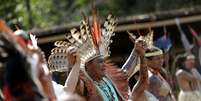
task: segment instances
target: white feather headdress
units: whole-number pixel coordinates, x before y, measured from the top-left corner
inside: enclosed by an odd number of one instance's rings
[[[81,59],[82,64],[84,65],[85,63],[98,56],[108,57],[110,54],[109,46],[112,41],[111,42],[111,38],[114,34],[114,29],[116,24],[115,22],[115,18],[111,15],[109,15],[104,23],[102,29],[101,26],[96,15],[93,15],[93,17],[92,26],[89,25],[89,21],[85,18],[85,19],[81,21],[80,28],[78,29],[74,28],[70,30],[70,33],[66,34],[66,41],[56,41],[55,44],[56,48],[52,49],[51,54],[49,57],[48,63],[49,65],[50,71],[69,71],[69,65],[67,60],[67,56],[68,48],[71,47],[75,47]]]

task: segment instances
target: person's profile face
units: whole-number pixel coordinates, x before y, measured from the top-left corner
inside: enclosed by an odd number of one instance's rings
[[[185,61],[185,66],[187,69],[191,69],[195,67],[195,59],[188,59],[186,60]]]
[[[149,59],[148,60],[148,66],[155,70],[159,70],[163,65],[164,62],[163,55],[157,55],[159,56],[154,56]]]
[[[95,58],[87,63],[86,65],[87,71],[93,75],[99,76],[100,77],[104,76],[105,70],[104,59],[100,57],[96,57],[98,58]]]

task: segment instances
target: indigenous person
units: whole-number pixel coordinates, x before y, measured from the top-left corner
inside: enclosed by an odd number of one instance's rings
[[[56,93],[57,98],[59,101],[61,100],[72,98],[68,96],[70,95],[68,94],[73,95],[74,95],[74,93],[76,89],[75,89],[79,78],[80,64],[80,59],[77,55],[76,57],[76,49],[73,47],[68,47],[66,52],[64,53],[67,54],[66,59],[64,59],[64,60],[69,62],[69,66],[72,67],[70,72],[67,73],[68,75],[66,80],[64,86],[60,84],[55,83],[57,82],[52,81],[54,90],[55,90],[55,95]],[[58,57],[57,55],[59,54],[54,54],[54,58],[55,57],[57,57],[56,60],[61,60],[62,57]],[[77,97],[77,99],[83,99],[80,96],[76,95]],[[52,57],[53,55],[53,54],[51,55]],[[62,62],[57,62],[60,63]]]
[[[55,42],[56,47],[57,46],[54,50],[57,48],[63,50],[69,47],[73,47],[77,48],[76,52],[76,56],[71,58],[68,58],[68,62],[74,60],[78,61],[74,58],[80,58],[81,62],[80,67],[81,71],[77,71],[73,73],[71,78],[76,76],[80,78],[78,81],[71,84],[72,86],[72,84],[76,86],[76,88],[75,92],[82,96],[88,101],[117,101],[128,100],[129,96],[128,95],[128,89],[127,76],[121,71],[117,69],[117,67],[112,64],[109,60],[105,60],[106,57],[109,56],[109,49],[108,47],[110,43],[110,39],[113,34],[115,24],[115,20],[113,16],[109,15],[106,20],[106,21],[103,26],[105,28],[101,29],[96,15],[93,15],[93,22],[92,27],[90,27],[87,20],[85,19],[81,22],[80,29],[80,31],[75,30],[77,29],[72,29],[70,34],[66,34],[67,41],[59,41]],[[49,67],[53,69],[54,69],[54,67],[62,68],[65,67],[69,67],[69,65],[75,65],[72,63],[73,64],[66,63],[60,64],[60,67],[59,66],[59,64],[56,64],[52,61],[57,61],[53,58],[55,53],[56,54],[60,54],[62,52],[60,51],[53,53],[49,58]],[[79,76],[75,75],[79,72]],[[65,58],[65,56],[63,53],[63,57]],[[64,66],[62,67],[61,66],[62,64]]]
[[[173,83],[172,76],[175,75],[170,73],[171,69],[169,62],[170,54],[170,50],[172,46],[171,40],[170,39],[168,35],[166,27],[164,27],[164,35],[156,40],[154,42],[154,46],[155,46],[162,50],[163,52],[163,57],[164,61],[163,66],[160,71],[160,73],[167,82],[168,80],[169,85],[170,83],[172,88],[174,86]]]
[[[51,84],[51,80],[48,75],[48,74],[45,70],[43,63],[44,63],[42,54],[37,50],[35,50],[34,43],[32,40],[25,37],[22,30],[20,31],[13,32],[5,25],[3,21],[0,21],[0,32],[2,32],[0,36],[1,42],[1,47],[0,45],[1,51],[1,56],[0,54],[1,59],[1,63],[3,63],[4,72],[3,85],[2,90],[3,100],[10,101],[22,101],[29,100],[27,101],[46,100],[52,101],[56,100],[55,94]]]
[[[73,67],[73,68],[69,74],[69,75],[64,86],[59,85],[52,81],[51,76],[47,67],[46,59],[45,58],[44,54],[37,45],[37,41],[34,36],[30,34],[30,35],[32,46],[29,46],[32,52],[38,54],[39,56],[39,63],[37,64],[37,68],[39,68],[39,70],[34,72],[39,73],[39,79],[43,87],[45,94],[47,94],[49,97],[51,94],[55,94],[54,99],[53,98],[49,98],[49,100],[67,101],[72,99],[72,97],[68,97],[71,95],[75,97],[77,97],[73,100],[79,101],[83,101],[81,97],[77,95],[73,94],[73,93],[75,90],[76,85],[73,85],[78,82],[78,77],[79,73],[76,74],[76,72],[80,70],[80,59],[77,57],[76,59],[78,60],[74,60],[74,58],[71,58],[75,56],[76,50],[74,47],[69,47],[67,51],[67,57],[69,61],[70,64],[75,64],[71,66]],[[14,32],[15,34],[23,36],[26,36],[27,35],[24,31],[20,30],[18,30]],[[25,38],[27,37],[23,37]]]
[[[158,101],[158,99],[148,91],[147,92],[148,80],[148,74],[147,65],[146,61],[147,61],[145,57],[145,53],[147,49],[147,42],[144,40],[148,40],[152,37],[151,36],[149,32],[147,36],[140,36],[136,41],[135,38],[131,33],[128,34],[130,35],[129,37],[134,44],[135,42],[135,46],[131,54],[124,65],[123,65],[122,69],[128,74],[129,78],[129,82],[133,82],[135,78],[136,81],[137,79],[137,83],[135,84],[130,83],[130,87],[132,90],[132,100],[135,101]]]
[[[54,70],[56,66],[57,70],[61,70],[71,64],[63,62],[56,62],[59,63],[64,63],[62,64],[55,64],[55,62],[53,62],[59,60],[52,57],[56,57],[55,54],[61,55],[61,52],[64,52],[68,47],[72,47],[72,46],[77,48],[77,54],[81,61],[80,68],[81,71],[79,71],[73,73],[76,74],[79,72],[79,78],[78,83],[74,82],[74,85],[76,85],[76,90],[75,92],[82,96],[87,100],[92,101],[96,100],[97,101],[118,101],[127,100],[132,98],[137,98],[136,92],[131,94],[129,97],[128,92],[129,92],[128,85],[128,77],[126,73],[125,73],[113,64],[110,60],[109,60],[105,58],[109,56],[109,49],[110,39],[113,34],[115,22],[114,23],[115,20],[110,14],[103,25],[105,27],[102,29],[100,28],[100,24],[98,23],[97,18],[94,14],[93,16],[93,20],[92,29],[89,25],[87,20],[86,19],[82,21],[80,27],[80,31],[77,31],[77,29],[72,29],[70,34],[66,34],[67,41],[59,41],[55,42],[56,48],[52,50],[59,49],[64,50],[62,51],[58,51],[56,52],[52,51],[53,53],[49,58],[49,66],[54,72]],[[71,57],[73,58],[68,58],[68,61],[75,60],[76,60],[75,57]],[[62,53],[64,55],[63,57],[65,58],[65,55]],[[74,65],[73,62],[72,65]],[[66,61],[65,59],[63,60]]]
[[[110,39],[114,33],[113,34],[115,22],[115,20],[110,14],[103,25],[104,28],[101,29],[96,15],[93,15],[93,23],[91,27],[85,18],[81,23],[79,31],[76,29],[72,29],[70,33],[66,35],[67,41],[56,41],[55,44],[57,47],[53,49],[48,61],[50,70],[53,71],[67,71],[71,70],[71,67],[77,63],[77,58],[80,58],[81,62],[80,63],[80,70],[78,69],[70,74],[72,77],[67,76],[74,82],[70,84],[76,86],[75,92],[82,96],[87,100],[92,101],[92,100],[109,101],[118,101],[131,99],[134,100],[139,100],[139,96],[152,95],[145,93],[149,91],[144,92],[147,84],[147,70],[146,63],[144,57],[145,47],[142,41],[136,41],[136,52],[140,58],[138,58],[141,62],[141,66],[139,82],[136,86],[132,91],[130,95],[128,94],[130,90],[128,87],[128,80],[133,71],[131,70],[137,61],[135,57],[134,52],[131,53],[131,56],[122,68],[128,68],[128,70],[124,69],[117,69],[117,67],[107,59],[105,58],[109,56],[109,49]],[[76,55],[70,58],[66,58],[66,50],[70,47],[76,47]],[[79,77],[77,81],[77,79],[77,75],[79,72]],[[69,62],[76,59],[76,62]],[[78,67],[73,67],[72,70],[76,68]],[[74,86],[72,90],[69,91],[74,91]],[[155,100],[147,100],[150,101],[157,101]],[[64,85],[65,88],[69,86]],[[76,78],[76,79],[72,79],[72,78]]]
[[[201,77],[195,66],[195,56],[191,54],[188,54],[186,57],[186,58],[184,62],[184,67],[183,69],[179,69],[176,73],[177,80],[180,88],[181,90],[178,96],[178,101],[197,101],[201,99],[201,92],[200,88],[201,84],[200,86]]]
[[[3,32],[0,36],[1,45],[0,46],[1,51],[0,52],[1,63],[3,63],[3,70],[4,68],[3,75],[4,76],[1,80],[3,85],[1,86],[2,92],[0,92],[0,96],[2,100],[9,101],[39,101],[43,100],[52,101],[69,101],[73,100],[78,101],[84,101],[82,98],[77,95],[72,94],[74,85],[65,87],[62,87],[62,93],[58,94],[58,92],[55,92],[53,88],[53,84],[56,89],[56,90],[60,89],[58,85],[55,87],[54,83],[50,82],[52,81],[51,76],[48,69],[46,65],[46,61],[44,55],[44,54],[37,45],[37,41],[33,35],[32,34],[28,34],[22,30],[18,30],[14,32],[13,32],[7,28],[4,23],[0,21],[0,32]],[[70,85],[71,81],[73,83],[72,79],[76,79],[77,78],[73,78],[71,79],[67,79],[68,82],[67,85]],[[75,62],[75,67],[79,67],[79,57],[76,64]],[[71,50],[69,53],[73,53],[75,52]],[[74,54],[67,56],[70,57]],[[75,69],[71,72],[76,71]]]
[[[162,77],[160,73],[160,69],[162,68],[163,62],[163,54],[162,50],[154,46],[150,46],[146,52],[145,55],[146,59],[147,57],[148,73],[149,80],[148,83],[148,91],[149,91],[158,99],[160,100],[158,101],[175,101],[175,98],[173,94],[172,93],[171,87],[170,86],[166,80]]]

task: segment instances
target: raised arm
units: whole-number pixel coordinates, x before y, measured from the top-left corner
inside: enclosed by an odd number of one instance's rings
[[[140,100],[138,99],[144,96],[144,92],[147,87],[148,83],[147,84],[148,80],[148,75],[146,63],[144,59],[143,58],[139,59],[141,60],[140,71],[139,70],[140,74],[139,79],[137,83],[135,85],[132,91],[132,99],[135,101]]]
[[[140,61],[139,56],[136,52],[136,46],[135,46],[132,51],[129,57],[126,61],[122,67],[122,70],[126,72],[129,78],[133,75],[134,70],[135,70],[138,63]],[[135,37],[129,34],[130,36],[129,37],[131,41],[135,44]]]
[[[146,60],[144,56],[146,49],[146,44],[142,41],[137,41],[135,47],[136,45],[136,53],[139,54],[140,60],[140,71],[139,69],[140,74],[138,80],[138,81],[135,85],[132,91],[132,100],[137,101],[144,96],[144,92],[147,87],[148,83],[148,76],[147,65]]]
[[[135,69],[135,68],[137,65],[139,61],[139,56],[135,53],[135,49],[134,47],[129,57],[126,61],[122,67],[122,70],[126,71],[126,72],[130,79],[131,75],[132,77],[133,72]]]
[[[67,78],[65,82],[64,89],[66,92],[74,93],[72,92],[74,92],[78,82],[79,78],[80,64],[80,60],[79,56],[76,56],[76,50],[74,49],[70,50],[69,49],[68,56],[68,60],[71,66],[73,65],[73,67]]]

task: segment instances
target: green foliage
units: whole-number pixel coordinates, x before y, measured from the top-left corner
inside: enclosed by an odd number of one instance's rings
[[[56,16],[57,12],[56,13],[56,9],[54,9],[54,7],[53,3],[49,0],[31,0],[30,4],[31,4],[32,15],[33,17],[34,22],[34,26],[40,27],[45,28],[43,27],[53,26],[55,23],[56,21],[57,23],[58,19]]]
[[[201,0],[1,0],[0,7],[0,18],[1,18],[5,19],[8,24],[19,23],[21,23],[24,27],[24,29],[39,28],[47,28],[51,26],[61,25],[62,24],[66,24],[70,22],[80,20],[81,18],[81,11],[83,11],[88,15],[92,14],[91,13],[91,6],[92,2],[97,3],[96,6],[101,16],[105,16],[109,13],[111,12],[116,16],[123,16],[137,14],[152,12],[162,11],[165,10],[176,9],[186,7],[190,7],[195,6],[201,4]],[[29,6],[30,4],[30,10],[29,8],[28,10]]]
[[[1,0],[0,7],[0,18],[7,20],[5,21],[10,21],[11,22],[17,20],[16,18],[18,14],[18,10],[16,10],[14,9],[18,6],[15,4],[17,4],[19,0]]]

